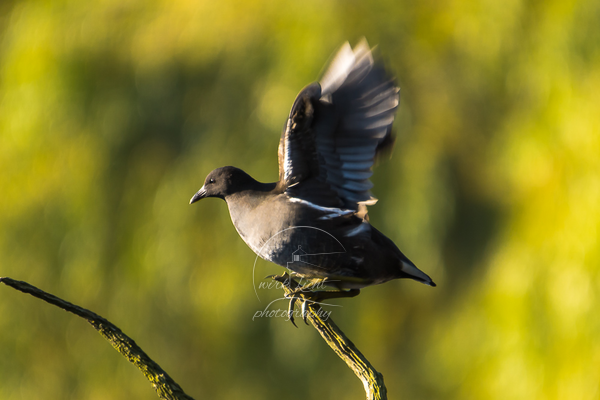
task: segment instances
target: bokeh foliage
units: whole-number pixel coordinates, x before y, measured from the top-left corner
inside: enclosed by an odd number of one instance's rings
[[[263,182],[277,179],[276,148],[279,134],[296,92],[317,78],[325,62],[345,39],[354,43],[363,36],[380,47],[401,88],[402,101],[396,125],[398,139],[392,159],[380,163],[373,178],[379,203],[370,209],[371,220],[440,285],[434,289],[409,281],[397,281],[366,289],[358,298],[340,301],[332,316],[383,375],[392,398],[487,399],[596,399],[600,394],[599,242],[600,216],[600,3],[596,1],[477,1],[471,2],[325,1],[283,2],[261,1],[2,1],[0,15],[0,274],[29,282],[105,316],[129,334],[195,398],[243,399],[364,398],[360,383],[309,327],[297,329],[281,319],[251,317],[269,301],[257,301],[252,284],[254,255],[236,235],[224,203],[209,199],[190,207],[186,203],[212,168],[235,164]],[[0,399],[108,399],[155,398],[141,374],[117,354],[85,322],[4,287],[0,291]]]

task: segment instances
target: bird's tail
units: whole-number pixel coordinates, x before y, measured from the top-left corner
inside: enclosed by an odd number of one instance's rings
[[[401,277],[413,279],[420,282],[433,287],[437,286],[430,277],[419,269],[407,258],[401,260],[400,268],[403,276]]]

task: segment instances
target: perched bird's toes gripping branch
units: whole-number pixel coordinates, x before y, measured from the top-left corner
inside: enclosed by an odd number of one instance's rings
[[[281,275],[269,275],[264,279],[272,279],[281,283],[284,290],[284,296],[290,300],[288,308],[288,317],[291,323],[296,327],[294,316],[294,306],[299,300],[301,304],[301,315],[305,323],[308,325],[307,317],[307,304],[312,303],[320,304],[323,300],[354,297],[360,294],[360,289],[355,289],[345,290],[341,289],[333,290],[314,290],[325,285],[336,287],[335,281],[327,279],[314,279],[310,282],[303,285],[293,279],[287,272]]]

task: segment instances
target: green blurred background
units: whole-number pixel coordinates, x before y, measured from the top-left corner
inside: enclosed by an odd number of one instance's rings
[[[234,231],[225,204],[213,198],[190,207],[187,203],[212,168],[234,164],[264,182],[277,180],[276,150],[280,131],[298,90],[318,78],[324,64],[346,39],[355,44],[363,35],[382,52],[401,89],[402,100],[395,126],[398,138],[393,157],[379,164],[373,179],[379,203],[370,209],[371,221],[439,284],[435,289],[408,280],[365,289],[357,299],[339,300],[332,317],[385,377],[391,399],[596,399],[600,397],[599,234],[600,214],[600,1],[561,1],[310,1],[15,1],[0,4],[0,275],[27,281],[107,317],[135,339],[192,397],[224,399],[364,399],[362,385],[310,327],[295,328],[281,318],[251,318],[280,293],[273,291],[257,300],[252,283],[254,256]],[[149,383],[84,321],[11,289],[0,286],[0,399],[156,399]]]

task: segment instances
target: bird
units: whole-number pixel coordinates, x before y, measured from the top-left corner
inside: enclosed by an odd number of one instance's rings
[[[432,279],[404,255],[393,242],[369,222],[367,206],[372,206],[378,201],[371,193],[372,184],[370,180],[375,159],[391,151],[395,138],[392,132],[392,126],[400,100],[399,89],[385,67],[378,52],[363,38],[354,48],[347,42],[338,50],[320,80],[303,88],[294,101],[280,138],[278,150],[279,178],[277,182],[261,183],[239,168],[228,166],[215,169],[208,174],[203,185],[191,198],[190,204],[211,197],[225,200],[234,226],[243,240],[258,256],[288,269],[291,273],[272,277],[285,283],[291,278],[310,282],[301,286],[303,294],[320,283],[333,287],[336,294],[328,297],[354,297],[365,287],[401,278],[409,278],[430,286],[436,286]],[[291,300],[290,311],[294,308]]]

